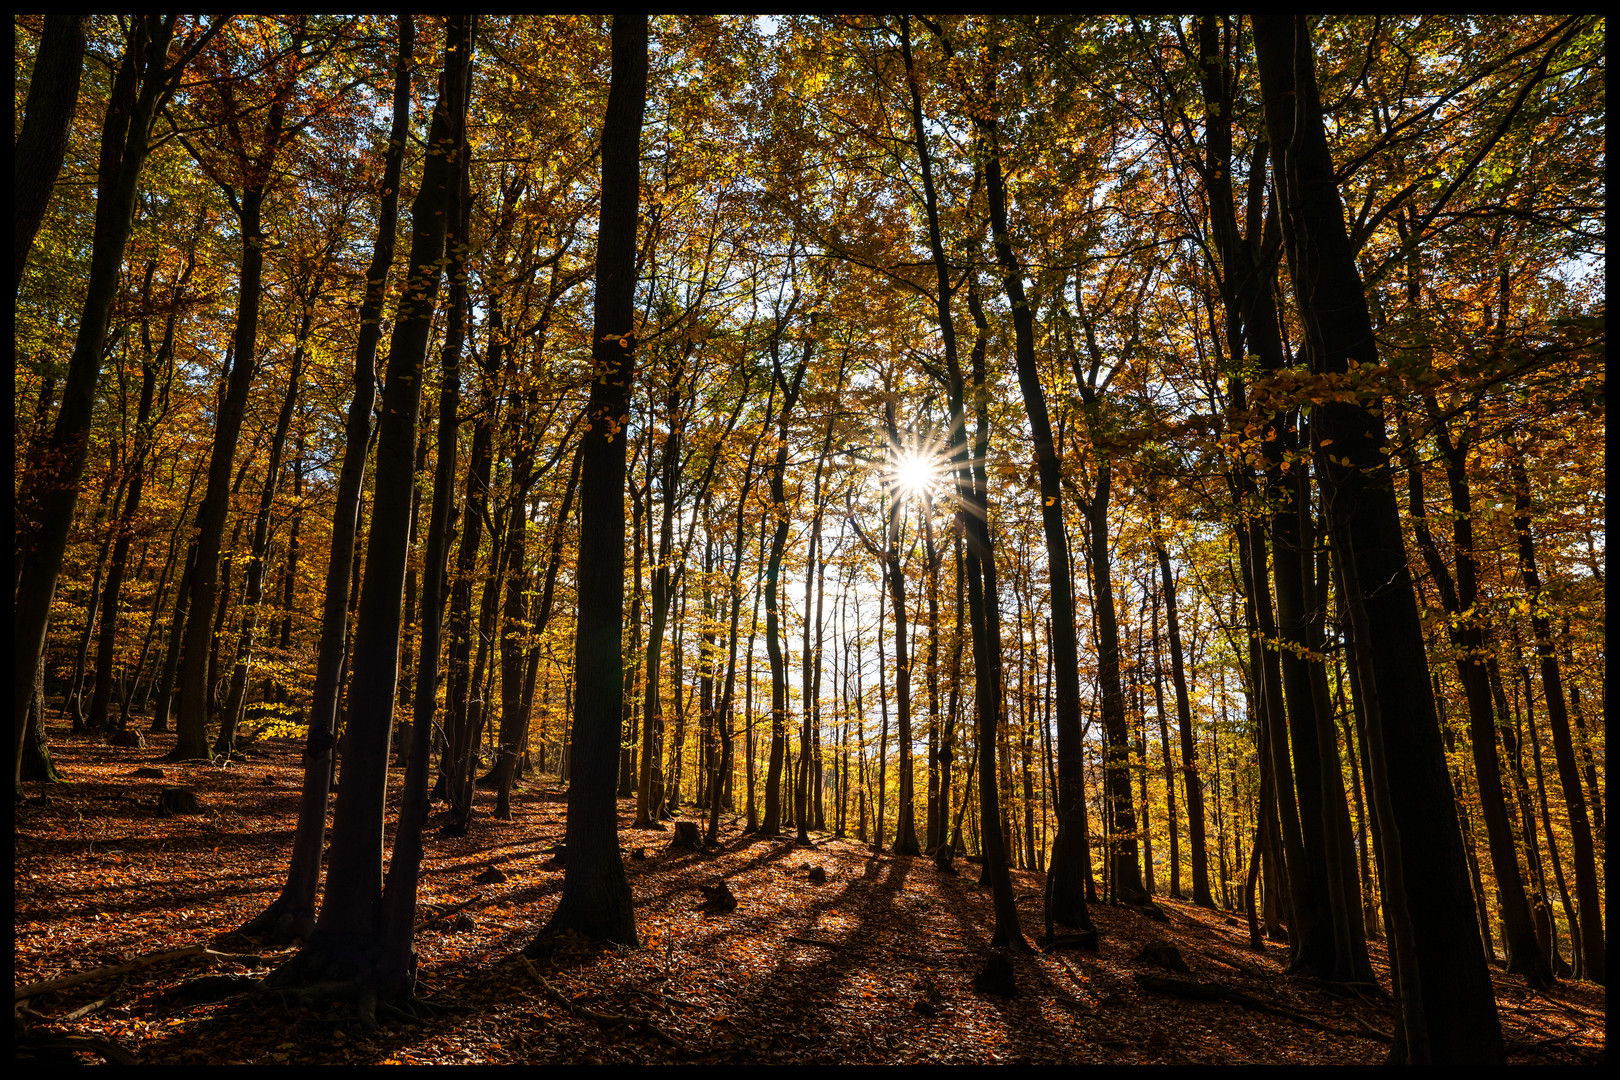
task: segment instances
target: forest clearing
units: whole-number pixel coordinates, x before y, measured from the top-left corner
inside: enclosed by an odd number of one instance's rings
[[[1285,947],[1252,951],[1240,919],[1161,898],[1162,921],[1129,906],[1098,905],[1099,951],[1064,950],[1017,961],[1015,998],[976,993],[971,983],[987,957],[980,929],[990,904],[971,863],[958,875],[940,874],[928,859],[877,853],[851,839],[817,838],[813,848],[741,833],[740,822],[727,822],[716,851],[667,853],[668,835],[632,830],[633,804],[620,803],[620,842],[647,855],[628,862],[645,947],[634,951],[583,947],[531,965],[518,954],[560,888],[562,869],[548,852],[563,836],[561,793],[545,779],[517,793],[515,817],[468,837],[431,841],[426,859],[418,979],[429,998],[468,1011],[366,1033],[349,1004],[283,1007],[274,993],[211,1000],[243,990],[229,985],[187,998],[187,984],[214,975],[263,975],[281,951],[256,964],[184,958],[26,1001],[29,1011],[53,1018],[95,1007],[62,1030],[114,1043],[144,1064],[938,1063],[953,1064],[1372,1064],[1387,1052],[1388,1001],[1284,975]],[[65,767],[80,779],[18,812],[14,979],[22,985],[194,944],[233,954],[252,944],[232,932],[279,887],[275,865],[296,817],[297,745],[279,738],[254,747],[248,761],[227,770],[173,768],[157,752],[113,748],[68,735],[57,744]],[[1605,1059],[1605,1001],[1600,989],[1573,983],[1542,997],[1498,974],[1496,989],[1511,1063],[1592,1064]],[[1217,984],[1278,1011],[1148,990],[1144,977]],[[203,812],[163,818],[155,809],[162,786],[194,783]],[[700,887],[724,877],[738,897],[736,912],[706,913]],[[1020,908],[1037,923],[1043,874],[1015,872]],[[1190,972],[1175,971],[1141,954],[1156,939],[1177,947]],[[929,996],[928,979],[941,999],[930,1016],[917,1009]],[[825,884],[807,882],[806,863],[825,868]],[[165,770],[163,779],[130,777],[142,765]]]
[[[20,1052],[121,1061],[649,1060],[1371,1062],[1465,1066],[1603,1061],[1606,1011],[1606,20],[1593,14],[1054,16],[103,14],[14,14],[14,725],[16,1036]]]

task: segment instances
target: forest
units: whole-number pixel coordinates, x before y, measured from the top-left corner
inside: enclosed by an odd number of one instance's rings
[[[1409,16],[14,15],[14,1026],[18,1058],[41,1062],[942,1062],[1603,1063],[1605,1051],[1605,19],[1588,14]]]

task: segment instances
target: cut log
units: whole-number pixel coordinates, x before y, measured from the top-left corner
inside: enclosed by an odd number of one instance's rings
[[[166,787],[161,790],[158,802],[158,809],[160,816],[168,816],[176,814],[201,814],[203,811],[194,791],[183,787]]]

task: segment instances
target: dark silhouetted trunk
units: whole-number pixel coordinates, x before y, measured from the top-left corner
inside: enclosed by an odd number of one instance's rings
[[[302,759],[303,783],[287,879],[277,900],[242,929],[250,933],[273,932],[277,941],[309,940],[314,929],[316,897],[320,882],[342,675],[347,651],[348,614],[362,494],[371,432],[370,421],[376,395],[374,370],[389,273],[396,244],[399,188],[410,112],[410,73],[413,61],[414,24],[410,16],[399,16],[390,147],[385,156],[377,232],[360,313],[354,372],[354,392],[346,418],[344,448],[335,500],[313,692]]]
[[[14,240],[15,250],[14,299],[31,247],[46,214],[50,198],[65,156],[70,129],[76,109],[86,43],[87,15],[68,12],[50,12],[45,15],[42,35],[36,51],[20,131],[14,145]]]
[[[631,381],[634,373],[636,230],[639,201],[639,142],[646,99],[648,48],[646,15],[613,18],[611,80],[602,136],[602,182],[592,339],[595,370],[587,409],[580,486],[582,538],[577,574],[579,605],[576,627],[575,683],[566,843],[568,855],[561,899],[555,912],[529,949],[543,948],[545,935],[566,930],[627,945],[637,944],[630,886],[618,851],[616,791],[623,691],[622,636],[624,590],[626,445]]]
[[[1505,1054],[1485,957],[1473,919],[1471,890],[1430,682],[1419,615],[1402,539],[1381,413],[1360,402],[1336,401],[1312,408],[1315,466],[1323,491],[1357,663],[1357,689],[1364,698],[1371,777],[1388,912],[1399,911],[1389,923],[1400,1017],[1392,1057],[1395,1061],[1456,1065],[1501,1063]],[[1255,41],[1291,281],[1305,334],[1304,352],[1317,374],[1344,374],[1352,361],[1376,370],[1380,360],[1345,223],[1323,124],[1308,24],[1303,16],[1255,17]]]
[[[153,116],[190,53],[171,66],[167,58],[177,16],[140,16],[133,19],[125,53],[113,80],[102,131],[89,277],[56,420],[49,436],[35,441],[16,487],[15,524],[18,586],[14,600],[14,788],[19,776],[30,697],[44,651],[52,601],[61,569],[89,447],[88,436],[105,349],[109,319],[133,222],[140,176],[149,150]]]

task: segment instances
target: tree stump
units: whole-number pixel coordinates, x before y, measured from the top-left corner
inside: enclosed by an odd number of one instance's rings
[[[127,728],[114,733],[110,741],[112,746],[122,748],[146,749],[147,745],[145,738],[139,730],[132,728]]]
[[[712,885],[700,885],[699,888],[705,898],[703,910],[712,913],[724,913],[734,911],[738,905],[737,899],[725,880],[721,879]]]
[[[807,879],[811,884],[824,884],[827,879],[826,871],[822,866],[816,865],[808,866]]]
[[[499,867],[491,865],[474,878],[474,882],[498,884],[507,881],[508,877]]]
[[[203,811],[194,791],[183,787],[164,787],[160,793],[158,805],[159,815],[164,816],[179,814],[201,814]]]
[[[1013,966],[1007,953],[1001,949],[990,953],[985,966],[974,978],[972,984],[973,990],[977,993],[1011,998],[1016,995],[1017,990]]]
[[[955,853],[952,847],[948,844],[943,844],[933,852],[933,864],[936,870],[942,874],[955,875],[957,872],[954,866]]]
[[[924,974],[913,987],[919,996],[913,1005],[913,1011],[925,1017],[934,1018],[940,1013],[943,1002],[943,995],[930,975]]]
[[[702,847],[701,831],[697,822],[686,820],[675,821],[674,828],[674,834],[668,846],[669,851],[698,850]]]
[[[1150,962],[1171,970],[1186,972],[1191,972],[1178,948],[1160,937],[1150,941],[1135,958],[1136,960]]]
[[[164,771],[160,768],[149,766],[143,766],[135,769],[131,775],[138,778],[164,779],[165,775]]]

